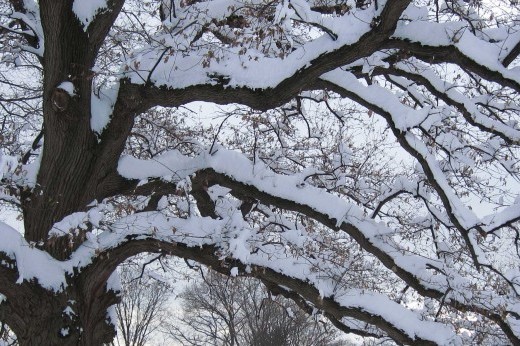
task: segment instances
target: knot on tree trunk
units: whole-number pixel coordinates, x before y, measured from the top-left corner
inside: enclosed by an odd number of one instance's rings
[[[67,90],[63,89],[60,85],[53,90],[51,98],[52,104],[53,109],[57,112],[65,112],[69,107],[71,96]]]

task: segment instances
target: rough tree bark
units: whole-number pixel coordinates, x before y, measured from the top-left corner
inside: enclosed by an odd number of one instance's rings
[[[44,54],[41,60],[43,68],[43,123],[45,143],[35,189],[23,191],[21,200],[25,227],[25,238],[58,259],[65,259],[82,241],[81,233],[76,239],[47,240],[47,235],[52,225],[71,212],[83,210],[90,201],[112,194],[122,187],[108,182],[115,170],[118,157],[106,158],[107,151],[101,148],[90,126],[93,68],[98,50],[125,1],[111,1],[110,10],[96,17],[96,22],[86,32],[72,10],[73,1],[39,1],[41,20],[45,39]],[[9,287],[4,294],[8,300],[0,310],[5,320],[16,334],[21,345],[98,345],[110,342],[115,334],[114,326],[107,320],[107,309],[118,301],[115,292],[107,292],[106,282],[111,273],[101,269],[95,272],[87,271],[70,276],[67,289],[59,293],[45,290],[36,283],[13,284],[16,280],[16,272],[7,270],[3,278]],[[61,85],[65,82],[71,82],[74,87],[74,95],[69,94]],[[119,143],[114,144],[121,153],[126,135],[122,133]],[[23,1],[13,1],[14,7],[23,12]],[[44,42],[33,42],[36,49]],[[131,127],[132,119],[127,118],[127,127]],[[67,306],[74,312],[67,313]]]

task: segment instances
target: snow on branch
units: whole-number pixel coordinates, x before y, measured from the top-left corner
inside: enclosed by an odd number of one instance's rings
[[[409,253],[387,235],[393,234],[392,230],[370,219],[355,205],[346,203],[340,198],[315,187],[302,183],[298,177],[276,174],[263,164],[254,165],[239,153],[220,148],[211,155],[207,153],[191,159],[181,158],[180,154],[172,152],[160,158],[148,162],[124,157],[120,162],[119,173],[128,178],[141,179],[145,178],[148,164],[150,176],[156,177],[162,174],[168,177],[196,174],[205,174],[205,180],[240,191],[265,203],[302,213],[319,221],[331,229],[345,231],[365,250],[375,256],[383,264],[421,294],[430,297],[445,297],[446,302],[454,306],[464,306],[468,310],[480,313],[496,321],[502,321],[501,317],[486,307],[479,304],[467,303],[482,294],[481,301],[488,301],[490,292],[471,292],[471,299],[467,296],[470,283],[441,261],[429,259]],[[493,300],[499,304],[508,304],[506,300],[497,296]],[[510,332],[510,327],[504,324],[504,328]],[[134,168],[140,167],[139,174]],[[470,246],[478,246],[473,241]],[[512,301],[511,310],[516,305]],[[478,259],[485,263],[486,258]]]
[[[192,217],[185,220],[168,217],[156,212],[135,214],[119,220],[112,225],[108,231],[97,237],[99,251],[107,252],[110,257],[116,257],[119,247],[132,247],[131,240],[150,244],[150,251],[159,251],[160,248],[173,254],[177,251],[194,252],[191,256],[203,263],[212,264],[215,269],[227,271],[238,265],[244,275],[251,275],[267,280],[295,291],[318,308],[331,313],[338,319],[349,316],[374,324],[397,340],[407,342],[432,341],[437,344],[447,344],[457,339],[452,330],[438,323],[419,320],[417,315],[381,294],[367,291],[334,289],[335,284],[333,279],[328,279],[311,268],[319,264],[292,257],[282,250],[284,245],[271,245],[263,246],[261,251],[253,252],[253,248],[264,240],[239,217],[228,219],[216,220],[209,218]],[[197,250],[211,257],[201,260],[197,256]],[[218,262],[223,263],[223,259],[230,262],[219,269]],[[83,250],[82,246],[73,257],[79,256]],[[158,247],[156,241],[166,242]]]
[[[117,254],[118,250],[138,245],[140,251],[160,252],[164,251],[176,254],[177,248],[184,252],[193,252],[192,256],[203,263],[210,260],[214,263],[222,263],[223,256],[228,261],[238,261],[246,274],[272,280],[276,276],[276,283],[294,290],[316,306],[332,314],[338,319],[345,317],[352,317],[374,324],[397,340],[408,343],[423,342],[434,344],[447,344],[457,339],[452,329],[436,322],[421,321],[417,315],[379,293],[354,290],[333,290],[334,280],[326,279],[312,269],[315,264],[289,257],[275,245],[264,247],[262,252],[252,253],[249,247],[255,244],[256,235],[241,218],[218,220],[207,218],[193,217],[186,220],[168,217],[156,212],[135,214],[121,219],[112,224],[109,231],[104,232],[97,236],[90,235],[85,243],[77,249],[68,261],[60,262],[28,244],[21,238],[17,239],[8,233],[16,232],[3,223],[1,234],[12,242],[3,241],[1,251],[14,260],[19,275],[17,283],[35,280],[43,286],[59,291],[67,287],[66,276],[100,259],[102,264],[104,257],[114,261],[121,261]],[[200,252],[212,258],[199,260]],[[134,252],[126,252],[125,256],[131,256]],[[30,265],[27,263],[38,263],[38,266]],[[201,250],[210,247],[210,252]]]
[[[34,54],[40,58],[43,58],[44,50],[44,36],[38,4],[32,0],[9,0],[14,10],[8,17],[13,20],[18,22],[21,30],[19,33],[25,37],[29,45],[20,45],[20,48]],[[17,32],[12,30],[11,24],[8,29],[12,32]]]
[[[183,48],[190,43],[174,41],[187,35],[186,30],[197,30],[193,27],[180,28],[176,35],[166,34],[155,39],[162,45],[145,47],[134,53],[134,57],[123,68],[123,77],[137,84],[151,84],[170,88],[181,89],[196,85],[223,85],[227,88],[263,89],[280,87],[287,88],[289,81],[297,75],[301,82],[303,76],[311,82],[321,74],[331,69],[331,63],[338,67],[353,61],[364,55],[371,54],[380,42],[391,35],[402,12],[411,1],[399,0],[377,12],[372,6],[364,10],[360,10],[340,16],[324,18],[320,16],[321,26],[328,27],[327,31],[334,32],[335,40],[326,34],[305,42],[291,50],[284,58],[266,55],[244,56],[240,51],[241,47],[232,45],[226,49],[231,53],[221,58],[213,57],[216,53],[211,51],[213,45],[204,45],[200,50],[196,50],[188,55],[183,54]],[[203,7],[197,10],[211,13],[215,16],[229,17],[229,13],[220,14],[223,7],[219,2],[212,1],[196,4]],[[277,15],[289,21],[292,15],[300,21],[299,12],[289,9],[287,13]],[[211,58],[205,68],[194,67],[209,57]],[[305,8],[302,3],[290,5],[297,9]],[[307,8],[307,17],[317,15]],[[227,8],[234,9],[236,4],[230,3]],[[221,10],[213,10],[214,5]]]

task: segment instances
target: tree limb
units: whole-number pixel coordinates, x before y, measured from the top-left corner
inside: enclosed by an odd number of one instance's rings
[[[218,248],[208,245],[191,247],[181,243],[171,243],[149,238],[149,239],[129,241],[113,249],[108,250],[100,255],[95,261],[92,266],[86,269],[90,272],[99,272],[103,268],[103,273],[115,270],[118,264],[130,257],[142,252],[163,253],[199,262],[225,275],[230,275],[229,267],[238,267],[241,272],[246,272],[246,265],[234,259],[227,259],[223,261],[217,254]],[[366,312],[362,309],[342,307],[332,298],[321,296],[319,291],[311,285],[303,281],[286,276],[270,269],[254,266],[249,276],[276,283],[290,289],[307,301],[311,302],[315,306],[333,316],[340,323],[342,317],[351,317],[376,326],[395,340],[401,343],[419,345],[434,345],[435,343],[417,337],[413,338],[403,331],[395,327],[392,323],[377,315]]]
[[[301,69],[291,76],[281,81],[275,86],[268,89],[246,88],[226,88],[226,79],[217,82],[213,81],[207,84],[197,85],[181,89],[171,89],[148,85],[139,85],[123,80],[121,84],[120,95],[117,102],[124,102],[129,98],[135,100],[139,99],[142,103],[140,107],[142,111],[154,106],[174,107],[194,101],[206,101],[221,104],[235,103],[238,99],[243,104],[259,110],[266,110],[274,108],[287,102],[297,95],[300,91],[308,88],[324,73],[353,62],[363,57],[368,56],[380,49],[382,44],[393,34],[401,14],[410,5],[410,0],[395,0],[384,8],[372,30],[365,34],[355,44],[343,46],[333,51],[323,54],[309,63],[307,67]]]
[[[437,290],[429,285],[426,285],[414,274],[401,267],[392,257],[373,243],[370,239],[366,237],[362,231],[352,224],[343,223],[338,227],[337,225],[338,221],[316,211],[308,206],[299,204],[279,197],[270,195],[257,189],[256,187],[233,180],[231,177],[218,173],[211,169],[207,169],[196,174],[203,175],[210,185],[217,184],[231,189],[252,197],[267,205],[276,205],[277,207],[298,212],[314,219],[332,230],[338,231],[340,230],[348,234],[366,251],[372,254],[386,267],[391,270],[407,284],[418,292],[421,296],[437,299],[442,299],[445,295],[445,291],[441,289]],[[447,304],[456,309],[463,311],[473,311],[495,321],[513,343],[520,342],[520,340],[514,333],[512,329],[502,316],[494,311],[488,310],[480,306],[471,304],[453,298],[447,299]]]
[[[430,46],[415,42],[395,38],[391,38],[382,44],[381,49],[397,49],[407,56],[413,56],[421,60],[430,64],[449,63],[453,63],[482,77],[489,81],[497,83],[503,86],[509,87],[520,93],[520,83],[502,74],[501,72],[492,70],[469,57],[463,53],[455,45],[439,46]]]

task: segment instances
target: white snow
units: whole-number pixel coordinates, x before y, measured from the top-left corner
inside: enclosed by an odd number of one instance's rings
[[[456,337],[453,336],[453,329],[448,326],[440,326],[437,322],[420,320],[418,316],[413,312],[390,300],[385,296],[378,294],[352,290],[348,295],[343,295],[338,300],[342,306],[349,307],[359,307],[368,312],[382,317],[387,320],[392,322],[396,327],[404,331],[409,336],[414,339],[417,337],[433,341],[439,345],[461,345],[461,341]]]
[[[393,36],[394,37],[413,42],[418,42],[423,45],[439,47],[448,47],[459,51],[470,59],[490,70],[500,73],[504,79],[510,79],[517,83],[520,83],[520,69],[516,68],[509,69],[502,66],[501,61],[501,50],[498,46],[473,35],[467,25],[464,21],[439,23],[423,21],[414,21],[410,22],[400,22]]]
[[[109,291],[120,292],[122,288],[121,283],[120,277],[117,271],[114,271],[111,275],[107,281],[107,290]]]
[[[58,292],[66,286],[65,275],[65,269],[54,259],[47,253],[35,248],[24,240],[21,234],[11,227],[0,221],[0,234],[2,238],[0,242],[0,252],[4,253],[11,258],[16,259],[16,263],[19,275],[17,282],[20,283],[24,281],[37,280],[39,284],[45,288],[50,289]]]
[[[76,95],[75,93],[75,89],[73,83],[69,81],[65,81],[60,84],[56,87],[65,91],[72,97]]]
[[[373,7],[366,10],[335,17],[321,17],[319,22],[337,35],[338,39],[334,41],[327,34],[306,43],[283,59],[272,57],[258,56],[253,59],[247,59],[238,54],[240,47],[226,47],[231,52],[218,62],[213,61],[207,69],[194,69],[207,54],[206,50],[196,51],[188,55],[175,52],[173,57],[163,60],[157,65],[158,59],[168,46],[173,47],[177,46],[177,36],[168,34],[156,39],[165,43],[159,47],[145,47],[134,53],[135,57],[124,66],[122,73],[134,83],[141,84],[149,80],[157,86],[163,86],[181,88],[199,84],[216,84],[215,76],[231,77],[226,87],[238,87],[247,86],[251,88],[266,88],[275,86],[285,79],[291,76],[297,71],[309,65],[312,60],[327,52],[331,52],[341,47],[355,43],[366,33],[370,30],[370,23],[374,13]],[[220,1],[199,2],[194,6],[218,19],[223,9],[229,8],[230,4],[227,0],[224,7],[219,6]]]
[[[234,277],[238,276],[239,270],[238,272],[238,267],[233,267],[232,269],[231,267],[230,274],[233,278]]]
[[[91,128],[96,134],[101,134],[104,129],[108,124],[110,120],[110,116],[113,110],[117,97],[119,89],[119,84],[115,83],[116,84],[100,89],[97,94],[93,92],[91,100]]]
[[[80,21],[83,25],[85,30],[87,29],[89,25],[97,14],[103,10],[107,8],[107,0],[74,0],[73,6],[73,10],[75,14]]]

